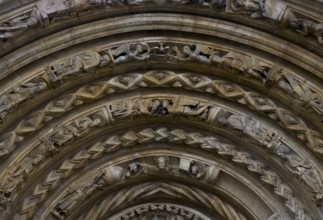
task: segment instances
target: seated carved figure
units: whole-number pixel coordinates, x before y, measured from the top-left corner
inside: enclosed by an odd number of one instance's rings
[[[312,35],[316,37],[319,44],[323,44],[323,23],[316,23],[312,21],[303,19],[291,18],[289,21],[289,26],[295,30],[297,32],[307,36],[308,35]]]
[[[265,4],[266,0],[233,0],[231,6],[232,10],[235,11],[242,11],[242,10],[254,12],[250,15],[253,18],[257,18],[262,17],[264,12],[265,12]]]

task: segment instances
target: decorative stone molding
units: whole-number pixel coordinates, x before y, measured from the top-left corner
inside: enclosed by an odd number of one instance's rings
[[[317,114],[323,115],[322,90],[313,84],[300,77],[296,77],[289,71],[259,59],[255,57],[199,44],[182,44],[170,42],[151,42],[149,43],[140,43],[126,44],[118,47],[108,48],[98,51],[89,51],[63,59],[46,67],[39,73],[43,73],[26,82],[16,85],[10,90],[0,96],[0,119],[3,120],[10,111],[19,107],[22,103],[40,93],[53,87],[58,87],[72,80],[79,76],[88,75],[93,75],[99,67],[119,65],[133,61],[155,61],[153,60],[172,62],[190,62],[203,64],[215,68],[223,69],[237,75],[242,75],[257,80],[270,87],[274,86],[286,94],[298,100],[300,105]]]
[[[170,204],[166,203],[167,204],[157,203],[149,203],[133,207],[127,211],[124,211],[117,215],[110,217],[113,220],[130,220],[128,219],[139,220],[144,219],[161,218],[166,220],[170,220],[172,217],[181,219],[185,220],[189,220],[193,219],[198,220],[210,220],[210,218],[200,213],[196,210],[192,210],[186,207],[174,204]],[[88,214],[90,220],[92,216]]]
[[[138,197],[143,198],[150,194],[149,192],[163,192],[172,196],[179,198],[184,198],[190,200],[192,197],[201,204],[205,205],[211,210],[216,213],[219,213],[220,216],[227,219],[237,219],[242,220],[246,219],[246,217],[225,201],[221,201],[218,197],[212,194],[208,194],[204,193],[199,189],[187,187],[186,185],[178,184],[154,183],[149,183],[142,185],[136,186],[129,189],[121,190],[116,194],[110,196],[94,206],[87,212],[89,213],[79,218],[85,220],[90,219],[104,217],[108,211],[112,210],[126,201],[130,201]],[[126,195],[128,196],[121,196]]]
[[[236,150],[232,144],[228,143],[221,143],[217,138],[209,136],[205,136],[199,133],[190,133],[183,130],[169,130],[165,128],[160,128],[155,130],[151,129],[146,129],[139,132],[138,133],[131,131],[121,136],[113,136],[107,139],[104,143],[100,142],[95,144],[87,149],[77,153],[70,159],[63,162],[57,170],[53,170],[48,174],[43,183],[37,185],[32,195],[25,199],[21,213],[30,216],[36,209],[36,205],[43,201],[46,197],[47,193],[59,186],[61,179],[66,178],[72,174],[73,170],[80,169],[90,161],[100,158],[103,154],[120,150],[121,148],[133,146],[138,143],[140,144],[156,141],[167,141],[178,144],[184,143],[188,145],[197,146],[215,153],[222,157],[240,165],[244,164],[250,172],[258,173],[262,181],[274,187],[274,193],[286,199],[286,206],[295,214],[297,219],[307,219],[303,206],[299,200],[295,197],[291,188],[285,183],[283,183],[278,174],[271,170],[267,169],[265,164],[253,159],[249,153]],[[128,171],[122,178],[129,177],[143,173],[140,167],[140,163],[136,163],[137,158],[133,164],[129,164]],[[189,174],[194,179],[203,177],[201,172],[195,172],[193,168],[194,164],[193,162],[188,170]],[[99,174],[89,173],[92,177]]]

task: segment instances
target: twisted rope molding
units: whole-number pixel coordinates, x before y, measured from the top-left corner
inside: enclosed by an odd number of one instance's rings
[[[211,136],[205,136],[200,133],[191,133],[181,129],[169,130],[166,128],[153,129],[149,128],[138,132],[130,131],[120,136],[112,136],[103,143],[99,142],[95,144],[86,150],[82,150],[77,153],[70,159],[66,160],[55,170],[50,171],[43,182],[35,187],[32,195],[25,199],[22,206],[19,219],[26,219],[31,218],[37,209],[37,205],[45,200],[48,192],[54,190],[60,183],[62,179],[71,175],[73,171],[81,168],[87,164],[90,160],[98,159],[105,153],[116,151],[121,148],[132,146],[138,143],[143,144],[152,142],[167,141],[171,143],[184,144],[214,151],[220,156],[233,162],[240,166],[244,164],[248,171],[259,174],[262,181],[272,186],[274,189],[275,194],[285,199],[285,205],[295,216],[296,220],[312,219],[306,213],[303,205],[298,198],[295,197],[291,188],[281,180],[277,173],[271,170],[266,168],[267,166],[261,162],[253,159],[248,153],[241,151],[235,150],[231,144],[219,143],[219,140]]]
[[[124,189],[113,195],[110,196],[94,206],[84,215],[79,218],[85,220],[100,219],[104,217],[108,212],[119,206],[125,202],[134,200],[140,198],[144,198],[148,196],[156,193],[161,192],[168,194],[176,198],[184,198],[202,204],[211,210],[215,212],[220,214],[224,219],[246,220],[246,218],[242,213],[238,212],[228,203],[223,201],[219,198],[213,194],[206,193],[201,190],[194,188],[189,187],[185,185],[181,184],[171,183],[173,184],[159,183],[150,183],[132,187],[129,189]]]

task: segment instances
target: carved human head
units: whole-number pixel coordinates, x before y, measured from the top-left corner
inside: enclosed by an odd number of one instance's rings
[[[162,170],[165,169],[168,162],[168,158],[164,156],[160,156],[156,159],[158,168]]]
[[[197,165],[195,164],[191,166],[190,170],[192,175],[197,175],[199,171],[199,169]]]
[[[138,172],[139,168],[139,166],[138,162],[133,162],[129,164],[128,167],[130,171],[134,173]]]

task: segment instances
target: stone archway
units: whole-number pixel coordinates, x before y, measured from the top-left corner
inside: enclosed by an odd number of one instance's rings
[[[323,219],[323,165],[322,161],[323,147],[322,123],[323,33],[323,3],[314,0],[308,4],[295,0],[245,0],[194,1],[190,0],[110,0],[57,0],[28,0],[23,3],[16,1],[1,1],[0,6],[0,37],[1,41],[0,78],[0,170],[0,213],[6,219],[245,219]]]

